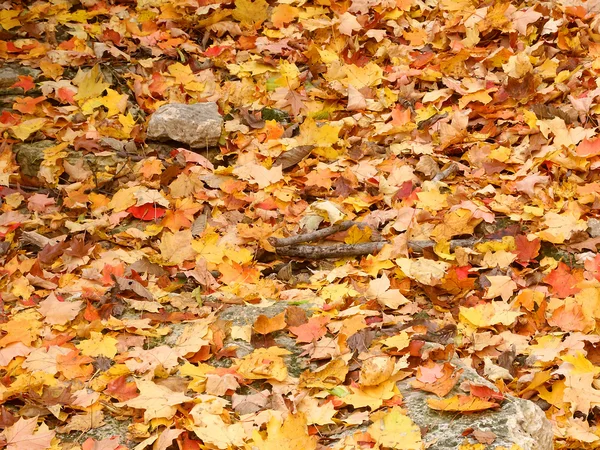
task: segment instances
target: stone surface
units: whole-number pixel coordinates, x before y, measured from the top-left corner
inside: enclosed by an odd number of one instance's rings
[[[266,307],[255,306],[247,304],[243,305],[233,305],[227,308],[219,315],[219,319],[229,321],[234,325],[238,326],[251,325],[255,322],[259,315],[264,315],[271,318],[285,311],[291,304],[284,301],[280,301]],[[292,353],[284,358],[289,374],[294,377],[298,377],[302,372],[308,368],[310,364],[308,358],[301,356],[304,351],[304,349],[296,344],[296,339],[286,333],[273,333],[275,345],[288,350]],[[240,340],[233,340],[229,338],[224,342],[228,345],[233,345],[237,346],[237,357],[240,358],[250,353],[254,350],[254,346],[247,342]],[[311,316],[311,309],[312,305],[308,303],[295,304],[306,311],[307,317]]]
[[[13,151],[16,156],[16,160],[20,167],[20,172],[24,175],[30,177],[37,177],[41,164],[44,159],[44,150],[51,147],[55,146],[57,142],[50,140],[43,140],[38,142],[14,144]],[[83,158],[86,163],[92,167],[104,168],[109,167],[115,167],[119,164],[127,161],[127,158],[120,156],[115,153],[104,152],[100,156],[92,153],[85,154]],[[66,159],[69,163],[75,164],[82,159],[82,152],[73,150],[72,148],[67,148],[68,155]]]
[[[23,90],[19,88],[10,87],[19,81],[19,76],[30,76],[35,79],[40,74],[40,70],[27,67],[22,65],[11,64],[7,64],[0,67],[0,95],[18,94],[22,96]]]
[[[220,137],[223,121],[222,117],[219,113],[215,102],[187,104],[169,104],[161,106],[151,117],[148,124],[147,135],[150,139],[172,140],[186,144],[193,148],[204,148],[217,145]]]
[[[588,231],[591,237],[595,238],[600,236],[600,219],[590,218],[587,223],[588,227]]]
[[[423,438],[427,448],[438,450],[457,450],[467,439],[470,444],[478,443],[474,439],[462,437],[464,429],[471,428],[482,431],[491,431],[497,436],[494,442],[484,448],[493,449],[503,446],[510,449],[514,443],[524,450],[551,450],[553,446],[553,435],[551,423],[547,420],[543,411],[531,401],[508,396],[499,409],[469,414],[462,414],[454,412],[441,412],[430,409],[427,404],[427,398],[438,398],[436,395],[412,388],[410,383],[415,379],[411,378],[397,384],[403,396],[403,407],[407,409],[408,416],[418,425],[427,431]],[[455,359],[451,362],[458,368],[464,369],[461,379],[449,395],[467,394],[460,389],[461,382],[469,381],[495,389],[494,385],[477,374],[474,370]]]

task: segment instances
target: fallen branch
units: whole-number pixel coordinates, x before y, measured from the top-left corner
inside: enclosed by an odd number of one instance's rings
[[[348,230],[354,225],[357,225],[360,229],[368,226],[359,222],[349,221],[343,221],[341,223],[322,229],[311,232],[284,238],[276,238],[272,237],[268,239],[269,243],[275,247],[281,247],[293,245],[305,242],[313,242],[319,240],[336,233]]]
[[[373,242],[356,244],[344,244],[324,245],[320,246],[316,245],[292,245],[276,247],[276,253],[281,256],[304,258],[305,259],[317,259],[336,258],[354,256],[359,256],[374,253],[382,249],[384,245],[388,243],[387,241],[377,241]]]
[[[503,238],[474,238],[457,239],[449,240],[450,245],[450,249],[453,250],[458,247],[471,248],[480,243],[494,241],[501,241]],[[434,247],[437,243],[432,240],[418,240],[414,241],[408,241],[408,246],[410,250],[417,252],[422,252],[426,248]]]

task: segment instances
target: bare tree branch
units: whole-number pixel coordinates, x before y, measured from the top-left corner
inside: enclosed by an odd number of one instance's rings
[[[299,258],[315,260],[317,259],[336,258],[352,256],[358,256],[375,253],[383,248],[387,241],[374,242],[355,244],[344,244],[324,245],[320,246],[316,245],[298,245],[278,247],[276,249],[277,254],[281,256],[295,257]]]

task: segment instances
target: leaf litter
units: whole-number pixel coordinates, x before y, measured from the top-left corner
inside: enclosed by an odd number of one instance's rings
[[[499,407],[507,394],[530,399],[542,407],[553,426],[556,448],[594,448],[598,443],[600,281],[597,256],[599,186],[595,172],[599,165],[597,61],[599,54],[597,2],[369,1],[236,1],[140,0],[133,2],[25,2],[0,8],[0,57],[12,82],[2,88],[0,164],[0,256],[2,260],[0,347],[3,444],[10,450],[37,448],[244,448],[423,448],[427,438],[406,414],[396,382],[414,375],[413,388],[435,393],[427,402],[431,409],[464,413]],[[150,142],[145,135],[148,119],[162,104],[215,101],[226,120],[218,151],[198,151]],[[495,383],[496,390],[473,386],[457,394],[455,356]],[[119,436],[93,434],[110,418],[123,425]],[[492,444],[493,432],[469,429],[462,434]],[[28,161],[27,150],[40,143],[36,161]],[[275,242],[310,242],[298,248]]]

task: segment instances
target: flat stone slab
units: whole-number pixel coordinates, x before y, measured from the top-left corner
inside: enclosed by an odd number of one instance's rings
[[[397,384],[403,396],[403,408],[407,409],[407,415],[426,432],[423,438],[426,448],[438,450],[457,450],[466,440],[472,444],[478,443],[474,438],[461,436],[465,430],[471,428],[475,430],[493,432],[496,436],[495,441],[484,448],[492,450],[502,446],[509,450],[515,443],[521,450],[553,450],[553,435],[552,426],[541,409],[534,402],[506,395],[500,408],[475,413],[465,414],[454,412],[442,412],[431,409],[427,404],[427,398],[438,398],[436,395],[410,387],[414,377],[403,381]],[[460,388],[461,383],[468,382],[489,387],[496,390],[495,386],[479,375],[476,371],[456,359],[451,362],[456,368],[462,368],[464,372],[453,390],[447,397],[465,393]]]
[[[186,144],[193,148],[203,148],[216,146],[220,138],[223,123],[223,119],[218,110],[217,104],[213,102],[189,104],[174,103],[161,106],[157,111],[153,113],[148,124],[147,135],[150,139],[165,140],[172,140]]]

